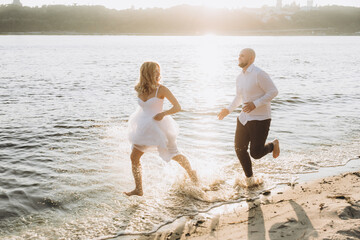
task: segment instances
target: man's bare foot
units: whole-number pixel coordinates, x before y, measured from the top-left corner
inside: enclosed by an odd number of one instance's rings
[[[143,195],[143,191],[141,190],[136,189],[130,192],[124,192],[124,194],[126,194],[128,196],[136,195],[141,196]]]
[[[272,142],[274,147],[273,150],[273,157],[276,158],[280,155],[280,150],[279,141],[276,139]]]
[[[249,188],[261,185],[263,184],[263,179],[260,177],[255,177],[253,176],[249,178],[246,177],[245,180],[247,187]]]
[[[243,178],[243,177],[236,179],[234,186],[234,187],[249,188],[259,186],[263,184],[263,179],[260,175],[260,177],[256,177],[252,176],[253,177],[247,177]]]

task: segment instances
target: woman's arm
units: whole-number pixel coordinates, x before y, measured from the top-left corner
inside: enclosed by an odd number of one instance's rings
[[[169,101],[173,106],[171,109],[164,111],[154,116],[154,119],[159,121],[163,119],[164,116],[174,114],[180,111],[181,109],[181,107],[179,103],[176,98],[169,89],[164,86],[161,85],[158,93],[158,97],[161,98],[167,98]]]

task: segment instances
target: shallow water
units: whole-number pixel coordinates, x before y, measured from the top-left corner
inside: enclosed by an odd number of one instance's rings
[[[299,173],[318,171],[322,167],[341,165],[359,155],[360,131],[360,69],[356,66],[360,60],[359,37],[219,37],[213,36],[191,37],[119,36],[0,36],[1,69],[0,82],[0,237],[5,239],[100,238],[126,233],[149,232],[179,216],[205,211],[220,202],[237,200],[247,197],[244,191],[233,186],[236,179],[241,178],[242,170],[233,149],[233,138],[238,110],[222,121],[215,119],[219,110],[231,102],[235,93],[235,79],[240,70],[237,66],[237,58],[240,48],[253,47],[257,53],[256,64],[269,73],[280,92],[272,104],[273,114],[269,139],[280,138],[282,153],[275,161],[270,155],[254,162],[254,172],[263,176],[266,188],[289,181]],[[142,160],[145,197],[126,197],[121,193],[134,187],[129,157],[130,147],[127,141],[126,124],[128,117],[136,108],[136,97],[133,90],[141,63],[147,60],[156,60],[162,65],[162,81],[178,98],[183,110],[173,116],[180,126],[178,146],[198,172],[204,186],[211,189],[205,193],[188,182],[183,170],[174,162],[165,163],[155,154],[146,154]]]

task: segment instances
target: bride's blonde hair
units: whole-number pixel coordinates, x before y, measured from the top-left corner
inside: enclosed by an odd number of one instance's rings
[[[161,69],[160,68],[159,64],[155,62],[144,62],[141,67],[140,70],[140,76],[139,81],[135,87],[135,91],[137,91],[139,95],[148,95],[156,89],[158,84],[159,78],[161,76],[157,76],[157,71]]]

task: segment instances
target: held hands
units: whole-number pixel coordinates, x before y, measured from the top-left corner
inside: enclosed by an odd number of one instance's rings
[[[154,120],[159,121],[160,121],[164,118],[165,114],[162,112],[157,114],[153,117]]]
[[[228,109],[225,108],[221,110],[221,111],[217,116],[219,120],[221,120],[225,117],[230,113]]]
[[[242,108],[243,111],[247,113],[249,113],[255,109],[256,107],[254,103],[252,102],[246,102]]]

